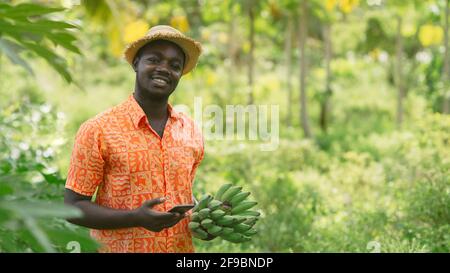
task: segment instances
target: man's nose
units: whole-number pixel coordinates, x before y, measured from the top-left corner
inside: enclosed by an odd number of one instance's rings
[[[160,64],[154,69],[157,70],[159,72],[163,72],[167,74],[171,73],[170,72],[168,68],[168,63],[166,62],[160,62]]]

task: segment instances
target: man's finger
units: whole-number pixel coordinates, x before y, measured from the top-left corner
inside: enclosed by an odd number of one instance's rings
[[[149,208],[155,207],[154,206],[164,202],[165,200],[165,198],[163,197],[159,198],[157,198],[145,201],[143,205]]]

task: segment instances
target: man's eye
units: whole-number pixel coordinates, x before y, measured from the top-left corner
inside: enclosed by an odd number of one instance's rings
[[[181,69],[181,65],[177,64],[172,64],[172,67],[177,70],[180,70]]]
[[[158,59],[156,58],[148,58],[148,60],[147,58],[148,62],[153,63],[157,63],[158,61]]]

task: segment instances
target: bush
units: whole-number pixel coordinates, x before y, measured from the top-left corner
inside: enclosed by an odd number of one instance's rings
[[[13,103],[0,112],[0,166],[0,213],[1,233],[9,236],[0,236],[0,252],[67,252],[71,243],[80,244],[80,251],[95,251],[97,244],[91,240],[86,230],[72,225],[65,221],[64,218],[80,215],[80,211],[73,208],[65,207],[62,200],[65,181],[52,163],[55,159],[55,149],[64,142],[53,138],[53,134],[63,129],[61,122],[57,117],[57,113],[50,105],[30,103],[25,97],[24,101]]]

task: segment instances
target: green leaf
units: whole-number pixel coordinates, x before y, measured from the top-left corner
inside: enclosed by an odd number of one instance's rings
[[[65,10],[64,8],[59,8],[47,7],[43,5],[34,4],[30,3],[25,3],[13,6],[5,3],[1,3],[0,6],[0,16],[10,18],[24,17],[37,16],[58,12]]]
[[[26,216],[25,216],[23,220],[28,229],[40,244],[43,248],[44,248],[45,252],[56,252],[51,243],[48,237],[38,224],[32,217]]]
[[[74,36],[67,33],[48,33],[48,38],[56,44],[61,46],[75,53],[80,54],[82,54],[81,53],[78,47],[72,44],[76,39]]]
[[[0,31],[6,33],[30,33],[39,34],[44,37],[46,34],[55,30],[64,30],[69,27],[64,27],[63,25],[73,26],[73,25],[61,22],[59,23],[63,24],[59,26],[54,21],[54,24],[48,23],[41,23],[38,21],[34,22],[26,21],[15,21],[11,23],[5,20],[0,20]]]
[[[45,169],[47,167],[41,163],[34,163],[32,168],[38,171],[41,171]]]
[[[64,184],[65,182],[58,174],[58,173],[45,174],[45,173],[41,171],[40,173],[42,174],[46,181],[50,184]]]
[[[73,24],[62,21],[52,20],[40,17],[39,16],[54,12],[66,10],[59,8],[52,8],[37,4],[21,4],[13,6],[5,3],[0,3],[0,38],[6,37],[13,38],[14,41],[4,42],[0,45],[0,50],[4,52],[13,63],[23,66],[28,71],[32,74],[32,70],[26,61],[21,58],[15,49],[22,49],[22,47],[31,51],[47,61],[67,82],[71,83],[73,80],[67,68],[66,61],[51,49],[45,46],[45,38],[49,39],[53,43],[77,54],[82,54],[77,46],[73,44],[77,38],[69,32],[69,29],[78,29],[79,27]]]
[[[65,22],[61,21],[57,21],[44,19],[39,19],[39,20],[31,22],[34,26],[38,26],[43,28],[60,29],[78,29],[79,27],[75,25]]]
[[[66,63],[64,59],[54,53],[49,49],[43,46],[26,42],[23,45],[35,53],[43,58],[68,82],[72,82],[72,78],[69,72],[68,72]]]
[[[37,201],[16,200],[12,201],[4,201],[0,202],[0,207],[11,211],[22,217],[47,218],[55,217],[62,218],[73,218],[80,217],[82,214],[80,210],[74,207],[68,206],[62,203],[51,202]]]
[[[5,222],[9,221],[11,218],[11,212],[8,210],[4,209],[0,207],[0,224],[1,224],[3,225],[0,225],[1,226],[3,226],[4,221]]]
[[[18,51],[22,48],[17,43],[7,40],[3,38],[0,38],[0,49],[13,63],[21,66],[26,70],[32,75],[34,75],[33,71],[29,64],[19,56]]]
[[[95,252],[100,245],[94,241],[90,236],[88,232],[84,232],[78,231],[77,232],[59,227],[60,228],[55,228],[47,229],[46,227],[46,232],[49,236],[54,244],[61,247],[63,252],[70,252],[74,250],[71,246],[71,243],[79,244],[80,252],[84,253],[89,252]]]
[[[13,166],[14,162],[10,159],[3,159],[3,160],[0,164],[0,174],[6,174],[10,173],[13,168]],[[2,177],[0,175],[0,182]]]
[[[10,234],[7,236],[0,236],[0,252],[7,253],[15,252],[19,252],[20,250],[18,246],[18,244],[16,236]],[[7,234],[8,231],[0,229],[0,233],[5,234]]]
[[[14,191],[12,187],[11,186],[6,184],[7,183],[2,183],[0,180],[0,196],[13,194]]]

